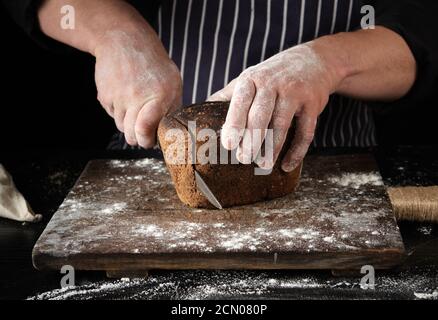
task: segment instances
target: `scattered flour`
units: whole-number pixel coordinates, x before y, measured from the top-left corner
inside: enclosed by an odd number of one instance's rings
[[[141,168],[146,168],[154,170],[156,172],[162,172],[166,170],[164,164],[156,159],[152,158],[143,158],[145,159],[133,160],[110,160],[109,163],[110,167],[115,168],[126,168],[132,166],[132,167]]]
[[[383,186],[383,181],[379,173],[376,172],[372,173],[347,173],[340,176],[329,177],[329,181],[335,184],[339,185],[343,187],[351,187],[357,189],[364,185],[369,184],[375,186]]]
[[[417,299],[424,300],[438,300],[438,290],[433,291],[435,292],[429,293],[419,293],[415,292],[414,294]]]
[[[272,278],[266,273],[260,273],[240,271],[188,271],[182,272],[178,271],[167,275],[153,275],[146,279],[132,279],[124,278],[112,281],[103,281],[58,289],[27,298],[31,300],[85,300],[98,298],[103,299],[160,299],[164,298],[171,299],[192,300],[209,299],[217,297],[264,296],[275,290],[296,289],[308,289],[321,288],[327,285],[318,282],[314,279],[307,277],[280,278],[276,279]]]
[[[124,161],[120,160],[113,160],[109,161],[109,163],[112,168],[124,168],[129,166],[129,162]]]
[[[162,272],[152,273],[148,279],[134,279],[108,280],[91,283],[87,282],[74,287],[59,289],[38,294],[27,299],[34,300],[53,300],[118,299],[179,299],[183,300],[192,299],[240,299],[244,298],[261,299],[275,299],[279,297],[294,299],[326,299],[331,297],[338,298],[343,297],[350,299],[438,299],[438,270],[434,267],[424,267],[400,272],[386,273],[376,272],[376,290],[363,290],[360,286],[360,277],[338,278],[323,272],[273,271],[184,271]]]
[[[432,226],[422,226],[424,227],[419,227],[417,230],[423,234],[426,235],[431,235],[432,231]]]
[[[62,186],[68,178],[69,176],[67,172],[59,171],[48,176],[50,183],[58,186]]]
[[[102,210],[102,213],[107,214],[114,214],[114,213],[122,211],[123,209],[127,207],[127,204],[125,203],[115,203]]]
[[[156,161],[158,160],[151,158],[145,158],[140,160],[136,160],[133,164],[134,167],[141,168],[148,168],[149,170],[153,170],[156,173],[161,173],[166,171],[166,168],[162,161]]]
[[[330,243],[333,243],[335,240],[336,239],[332,236],[328,236],[330,237],[325,237],[324,236],[323,241]]]

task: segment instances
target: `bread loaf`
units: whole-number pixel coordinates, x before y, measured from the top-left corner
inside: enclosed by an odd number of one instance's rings
[[[301,170],[301,166],[289,173],[282,171],[280,165],[282,157],[290,145],[292,137],[291,129],[289,133],[281,154],[271,173],[267,175],[256,175],[255,170],[258,166],[254,164],[231,164],[231,152],[224,151],[228,159],[228,164],[224,164],[219,158],[217,164],[193,162],[190,151],[193,146],[189,129],[189,121],[196,121],[196,135],[201,130],[207,128],[213,129],[217,136],[216,144],[218,155],[221,151],[220,131],[225,121],[229,106],[229,102],[210,102],[201,104],[188,106],[164,117],[160,123],[158,130],[158,139],[165,158],[166,164],[172,178],[177,194],[182,202],[192,207],[203,208],[214,208],[197,188],[195,178],[194,168],[199,173],[223,207],[228,207],[254,203],[260,201],[272,199],[286,195],[294,191],[298,185]],[[175,164],[174,160],[176,156],[175,143],[179,143],[184,153],[179,156],[183,161]],[[175,132],[184,132],[183,137],[172,139],[168,135],[173,128]],[[196,140],[196,147],[200,148],[205,142]]]

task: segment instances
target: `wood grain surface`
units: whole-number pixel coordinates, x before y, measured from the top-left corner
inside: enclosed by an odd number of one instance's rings
[[[178,200],[164,164],[159,160],[152,159],[132,160],[101,160],[91,161],[73,189],[55,214],[35,246],[33,252],[33,265],[39,269],[60,269],[62,265],[69,264],[80,270],[132,271],[156,269],[357,269],[368,263],[379,269],[392,268],[404,260],[404,247],[390,203],[373,158],[367,155],[344,156],[308,157],[305,162],[300,186],[296,193],[276,200],[222,210],[193,209],[187,207]]]

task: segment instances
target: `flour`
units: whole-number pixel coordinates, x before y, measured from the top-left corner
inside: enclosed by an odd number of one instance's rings
[[[222,296],[234,297],[241,296],[263,296],[276,289],[306,289],[324,287],[323,283],[318,283],[315,279],[306,277],[301,279],[300,277],[272,279],[268,273],[218,271],[188,271],[171,273],[167,275],[152,275],[147,279],[125,279],[110,281],[103,281],[95,283],[90,283],[75,287],[68,287],[39,294],[27,299],[32,300],[63,300],[92,299],[97,297],[110,298],[118,294],[129,295],[129,299],[155,299],[168,298],[186,300],[196,300],[212,298]]]
[[[147,168],[152,170],[157,173],[165,171],[166,169],[165,165],[160,161],[155,160],[157,159],[148,158],[144,158],[146,159],[136,160],[132,165],[139,168]]]
[[[251,233],[241,234],[236,233],[231,235],[231,237],[224,236],[222,237],[226,239],[228,238],[229,239],[224,241],[219,245],[228,251],[238,250],[240,249],[247,248],[251,250],[252,251],[256,251],[257,247],[261,242],[260,238],[258,238]]]
[[[215,250],[230,252],[236,251],[244,249],[251,251],[263,250],[270,251],[269,243],[284,243],[284,248],[297,248],[304,243],[311,243],[313,247],[320,247],[323,242],[343,248],[347,247],[342,241],[345,237],[338,239],[334,235],[326,236],[319,231],[311,228],[292,228],[276,229],[274,225],[268,220],[264,221],[261,225],[250,228],[235,230],[230,223],[215,223],[211,224],[207,223],[194,222],[184,221],[175,221],[171,229],[162,227],[153,223],[146,225],[137,225],[132,228],[130,232],[134,239],[139,236],[149,242],[156,242],[166,239],[167,245],[170,249],[176,249],[189,252],[212,252]],[[204,234],[210,234],[207,240]]]
[[[212,227],[219,228],[224,228],[225,224],[223,223],[216,223],[212,225],[214,226]]]
[[[123,160],[112,160],[108,161],[110,166],[113,168],[125,168],[129,167],[146,168],[151,169],[157,173],[165,172],[166,168],[165,166],[162,162],[152,158],[143,158],[145,159],[133,160],[129,161]],[[134,177],[127,177],[127,179],[141,179],[144,177],[142,176],[138,175]]]
[[[119,160],[113,160],[109,161],[110,166],[114,168],[124,168],[128,166],[129,164],[130,163],[125,161]]]
[[[162,237],[164,233],[161,229],[154,225],[150,225],[146,226],[140,226],[132,231],[135,234],[139,234],[147,236]]]
[[[417,230],[424,235],[431,235],[432,231],[432,226],[422,226],[424,227],[419,227]]]
[[[102,213],[107,214],[114,214],[114,213],[122,211],[128,205],[125,203],[115,203],[106,208],[102,210]]]
[[[333,236],[328,236],[330,237],[325,237],[324,236],[323,241],[330,243],[333,243],[335,240]]]
[[[65,181],[68,179],[68,175],[67,172],[62,171],[58,171],[48,176],[48,178],[51,184],[55,185],[60,186],[64,185]]]
[[[383,186],[383,181],[379,173],[375,172],[373,173],[349,173],[343,174],[339,177],[340,176],[329,177],[329,181],[340,186],[345,187],[351,187],[357,189],[364,185],[368,184],[375,186]]]
[[[417,299],[424,300],[438,300],[438,290],[435,291],[431,293],[419,293],[415,292],[414,294]]]
[[[127,176],[126,179],[129,180],[142,180],[146,178],[145,176],[137,175],[135,176]]]
[[[152,273],[148,279],[138,279],[108,280],[91,283],[83,283],[75,287],[70,287],[41,293],[28,298],[32,300],[99,299],[195,299],[241,299],[246,297],[258,299],[278,298],[280,294],[293,299],[323,299],[332,294],[349,298],[378,299],[438,299],[438,271],[433,267],[421,267],[408,271],[388,273],[376,271],[376,290],[361,290],[360,285],[360,277],[342,278],[331,277],[328,273],[319,272],[231,271],[180,271]]]

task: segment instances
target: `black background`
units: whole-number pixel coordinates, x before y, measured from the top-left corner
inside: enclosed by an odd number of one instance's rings
[[[31,40],[12,20],[0,4],[0,31],[1,47],[0,72],[1,76],[0,117],[0,150],[21,148],[86,148],[105,147],[110,137],[116,130],[112,120],[100,106],[96,98],[97,94],[94,82],[94,58],[84,53],[74,51],[68,54],[62,54],[51,52],[40,47]]]

